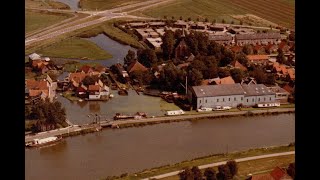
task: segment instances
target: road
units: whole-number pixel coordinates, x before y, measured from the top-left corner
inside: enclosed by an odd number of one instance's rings
[[[151,0],[143,2],[128,5],[107,10],[101,11],[87,11],[83,12],[86,13],[90,14],[90,16],[80,19],[76,20],[72,22],[66,23],[60,26],[55,26],[54,28],[47,30],[41,32],[41,33],[30,36],[25,39],[25,46],[28,46],[36,42],[42,41],[42,40],[54,38],[60,35],[77,30],[83,28],[104,22],[105,21],[110,20],[116,18],[130,18],[145,19],[147,18],[128,15],[125,11],[125,10],[143,6],[143,8],[147,8],[167,2],[172,0]],[[66,12],[70,12],[70,10],[56,10],[54,11]],[[142,8],[136,8],[138,9],[130,10],[130,12],[132,12],[136,11]],[[97,19],[93,18],[91,17],[97,17]],[[55,10],[50,10],[53,11]],[[87,21],[85,22],[82,21]]]
[[[263,155],[256,156],[243,158],[235,159],[236,162],[240,162],[254,160],[267,158],[274,157],[290,155],[294,155],[295,153],[295,151],[290,151],[288,152],[278,153]],[[182,170],[178,171],[176,171],[164,174],[151,177],[143,179],[142,180],[160,179],[172,176],[178,175]],[[213,163],[199,166],[198,165],[199,169],[204,169],[210,167],[215,167],[224,164],[226,164],[227,161],[223,161],[221,162]]]

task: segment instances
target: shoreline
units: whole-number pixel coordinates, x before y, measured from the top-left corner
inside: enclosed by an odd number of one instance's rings
[[[146,118],[137,120],[133,119],[127,120],[123,120],[111,121],[109,120],[100,122],[101,129],[111,129],[118,128],[116,129],[125,128],[136,127],[140,127],[148,125],[153,125],[163,123],[168,123],[186,121],[195,121],[203,119],[214,118],[231,117],[240,116],[244,116],[249,117],[247,116],[270,115],[274,115],[286,113],[295,113],[295,107],[291,108],[285,108],[263,109],[252,110],[229,112],[220,112],[201,114],[186,115],[176,116],[166,116],[150,118]],[[57,129],[49,131],[41,132],[33,135],[29,135],[25,136],[25,143],[29,142],[37,138],[43,138],[53,136],[61,136],[64,138],[71,136],[79,135],[83,135],[89,133],[96,132],[100,130],[99,126],[96,123],[91,125],[75,125],[64,128]]]

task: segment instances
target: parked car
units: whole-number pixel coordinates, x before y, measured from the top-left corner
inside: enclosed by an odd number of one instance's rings
[[[204,112],[211,111],[214,109],[212,108],[202,107],[198,109],[197,108],[197,112]]]
[[[218,111],[221,110],[219,111],[224,110],[229,110],[232,108],[229,106],[215,106],[217,107],[213,108],[213,111]]]

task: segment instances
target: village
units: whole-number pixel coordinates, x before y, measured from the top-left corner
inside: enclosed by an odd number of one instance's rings
[[[57,65],[47,57],[42,57],[35,53],[29,55],[26,65],[26,71],[33,71],[43,78],[25,80],[25,105],[36,104],[39,100],[49,98],[52,102],[56,97],[56,93],[60,93],[64,97],[73,101],[107,101],[114,97],[111,91],[117,91],[120,96],[128,96],[128,89],[133,89],[138,95],[142,94],[160,97],[169,103],[173,103],[182,109],[166,113],[166,115],[184,114],[184,111],[197,110],[197,112],[247,107],[277,107],[284,104],[294,103],[295,61],[295,52],[294,32],[287,30],[265,27],[264,31],[240,25],[185,21],[180,20],[174,21],[166,21],[120,22],[116,26],[138,38],[141,42],[146,44],[146,49],[138,49],[137,54],[129,51],[124,60],[124,64],[118,63],[109,67],[84,65],[71,72],[62,81],[56,78],[63,70],[63,65]]]

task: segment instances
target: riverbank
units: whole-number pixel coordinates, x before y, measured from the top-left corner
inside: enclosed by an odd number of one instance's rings
[[[294,143],[290,143],[292,144],[282,146],[274,147],[266,147],[254,149],[250,149],[246,151],[241,151],[229,153],[221,154],[215,154],[203,157],[196,158],[191,160],[183,161],[175,164],[171,164],[163,166],[150,169],[144,170],[140,172],[128,175],[127,173],[124,173],[119,176],[114,176],[106,178],[109,180],[135,180],[153,177],[163,174],[181,170],[185,167],[200,166],[202,167],[204,165],[218,162],[225,161],[232,159],[237,159],[251,157],[278,153],[295,151],[295,147]],[[239,170],[239,176],[241,177],[246,171],[240,167]],[[267,167],[261,168],[260,166],[260,171],[270,168],[271,167]],[[289,158],[290,161],[295,158]],[[274,165],[274,163],[267,163]],[[240,172],[244,170],[244,173]]]
[[[250,108],[250,110],[239,110],[233,109],[236,110],[231,112],[227,111],[222,111],[224,112],[218,111],[219,112],[215,111],[209,113],[201,114],[195,114],[175,116],[168,116],[149,118],[136,120],[114,121],[112,122],[111,127],[114,128],[121,128],[136,127],[148,125],[152,125],[162,123],[178,122],[183,121],[194,121],[203,119],[214,118],[230,117],[239,116],[246,116],[267,115],[274,115],[282,113],[293,113],[295,112],[295,108],[284,108],[262,109],[258,109]],[[101,126],[104,126],[103,122]]]
[[[270,115],[274,115],[284,113],[294,113],[296,108],[275,108],[273,109],[260,109],[247,111],[229,112],[213,112],[209,114],[184,115],[178,116],[172,116],[160,117],[148,118],[136,120],[132,119],[133,120],[121,120],[113,121],[111,120],[101,121],[100,124],[102,128],[122,128],[137,127],[156,124],[165,123],[185,121],[195,121],[203,119],[207,119],[227,117],[242,116]],[[25,136],[25,142],[29,142],[36,138],[44,138],[52,136],[61,136],[65,137],[95,132],[97,127],[94,125],[84,125],[80,126],[75,124],[74,126],[70,126],[66,128],[49,131],[40,133],[30,136]]]

